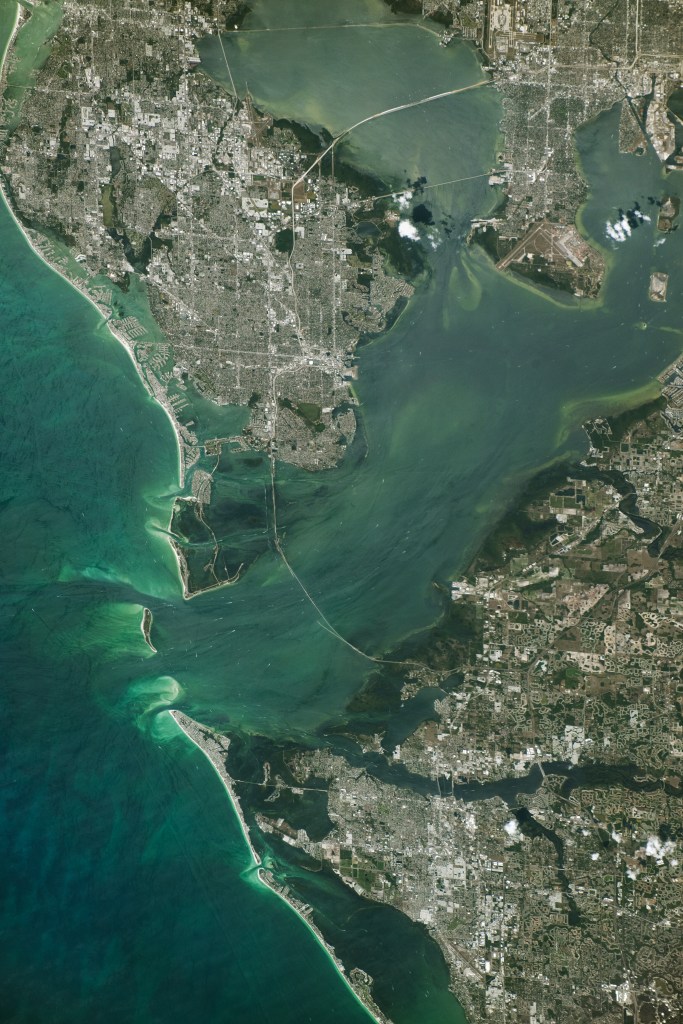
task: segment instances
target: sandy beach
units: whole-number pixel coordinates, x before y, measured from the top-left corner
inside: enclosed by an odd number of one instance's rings
[[[307,908],[289,893],[286,887],[281,886],[263,865],[260,856],[255,850],[239,799],[234,790],[232,780],[225,767],[225,760],[229,747],[229,738],[201,725],[182,713],[172,709],[169,713],[183,733],[207,758],[222,782],[239,820],[242,832],[257,870],[256,875],[260,883],[268,888],[293,910],[322,947],[355,997],[377,1024],[391,1024],[390,1020],[383,1014],[363,989],[354,985],[341,961],[337,956],[333,947],[327,943],[321,932],[306,912]]]
[[[132,345],[112,324],[111,320],[104,316],[100,307],[85,290],[85,286],[80,287],[62,271],[47,260],[34,243],[15,213],[5,189],[4,183],[0,175],[0,193],[7,210],[32,251],[41,262],[53,272],[57,274],[80,295],[95,308],[110,333],[122,346],[128,355],[145,389],[152,399],[164,410],[172,427],[176,442],[178,486],[181,490],[185,480],[185,463],[183,453],[183,446],[178,423],[169,402],[150,387],[136,359]],[[184,599],[189,599],[192,595],[188,593],[182,564],[176,546],[164,531],[160,531],[166,536],[175,558]],[[167,532],[171,531],[173,513],[171,508]]]
[[[102,307],[87,293],[85,280],[81,286],[59,268],[47,260],[21,222],[14,209],[3,179],[0,174],[0,192],[7,210],[29,246],[44,265],[57,274],[85,299],[97,312],[114,338],[122,345],[129,356],[147,392],[164,410],[172,426],[176,440],[178,459],[178,472],[179,488],[184,487],[185,468],[182,441],[179,425],[172,408],[165,395],[158,394],[147,381],[135,357],[133,346],[116,328],[110,319],[103,314]],[[21,17],[21,6],[17,2],[16,9],[15,22],[6,47],[0,58],[0,96],[5,88],[5,68],[6,60],[23,21]]]
[[[4,51],[0,57],[0,96],[4,92],[5,84],[5,60],[12,46],[21,22],[21,6],[17,1],[14,23]]]
[[[22,223],[14,210],[3,179],[0,174],[0,193],[5,206],[19,231],[34,254],[41,262],[70,286],[94,308],[112,336],[120,343],[128,355],[149,396],[163,409],[172,427],[176,443],[178,488],[183,489],[186,470],[183,445],[179,424],[172,407],[166,396],[158,389],[152,389],[136,359],[133,346],[125,336],[117,330],[110,317],[105,315],[102,308],[87,292],[87,285],[85,281],[81,284],[77,283],[60,268],[49,261],[40,250]],[[6,47],[0,58],[0,96],[4,90],[6,74],[6,60],[17,34],[23,22],[21,15],[21,6],[17,3],[14,24]],[[175,545],[167,536],[175,558],[184,599],[188,599],[192,596],[187,592],[182,563]],[[171,510],[168,527],[170,532],[173,514]]]
[[[143,608],[140,627],[143,637],[146,643],[153,653],[157,653],[157,649],[153,644],[151,640],[151,629],[153,618],[151,611],[147,607]]]
[[[305,912],[305,907],[286,891],[282,889],[268,871],[261,867],[257,873],[260,882],[266,886],[289,906],[294,911],[325,950],[345,982],[355,997],[377,1024],[393,1024],[379,1008],[363,989],[356,987],[346,971],[344,964],[337,956],[333,946],[328,943],[316,925]]]
[[[82,287],[60,269],[46,259],[24,227],[14,211],[3,181],[0,176],[0,191],[5,205],[16,225],[33,252],[44,265],[57,274],[95,309],[110,333],[123,347],[129,356],[148,394],[165,412],[172,426],[176,440],[178,463],[178,484],[180,489],[184,486],[185,470],[182,442],[179,426],[171,406],[167,399],[153,390],[146,379],[135,357],[133,346],[116,328],[110,319],[105,316],[97,302],[87,293],[85,281]]]
[[[182,731],[188,738],[206,757],[219,777],[228,795],[238,817],[244,838],[248,846],[254,863],[259,868],[261,864],[261,860],[252,843],[248,826],[244,817],[239,800],[233,788],[231,779],[225,768],[224,760],[229,748],[229,740],[196,722],[177,710],[168,710],[171,716]]]

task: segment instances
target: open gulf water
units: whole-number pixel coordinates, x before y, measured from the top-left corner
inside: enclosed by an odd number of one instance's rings
[[[175,561],[163,535],[178,482],[175,437],[164,413],[147,395],[126,353],[87,302],[36,257],[2,204],[0,208],[0,538],[0,708],[3,748],[0,776],[0,1021],[51,1022],[361,1022],[369,1019],[309,930],[285,904],[259,883],[226,793],[205,758],[179,735],[162,710],[171,705],[220,728],[310,741],[323,724],[343,721],[345,704],[367,678],[368,662],[330,636],[270,546],[237,584],[184,603]],[[432,581],[445,582],[462,567],[524,479],[547,461],[582,449],[581,416],[636,402],[651,392],[652,379],[682,351],[682,231],[663,237],[647,222],[620,244],[606,237],[605,224],[637,201],[649,213],[648,198],[681,191],[681,175],[664,176],[654,156],[619,156],[617,146],[618,111],[607,112],[578,133],[578,157],[591,189],[580,222],[605,251],[610,269],[598,303],[538,291],[497,273],[483,252],[463,245],[469,220],[491,212],[498,196],[486,183],[499,145],[500,97],[487,86],[368,124],[351,136],[338,155],[399,188],[420,175],[436,186],[421,197],[435,212],[435,229],[420,229],[431,272],[391,330],[359,351],[359,439],[340,468],[312,476],[287,466],[278,470],[279,517],[288,557],[333,625],[359,648],[378,654],[435,620],[440,608]],[[394,17],[380,1],[254,0],[242,30],[222,39],[235,84],[273,114],[336,132],[381,109],[484,79],[474,51],[462,42],[439,48],[438,34]],[[377,999],[397,1024],[461,1024],[462,1012],[448,991],[446,967],[425,932],[391,910],[341,898],[323,878],[314,887],[303,871],[297,883],[319,910],[319,921],[344,958],[374,974]],[[267,493],[268,467],[264,460],[235,461],[235,494]],[[204,70],[228,86],[225,61],[215,39],[203,47]],[[655,268],[671,274],[667,304],[648,301],[648,277]],[[14,2],[0,0],[0,54],[14,19]],[[153,610],[154,656],[139,632],[142,607]]]

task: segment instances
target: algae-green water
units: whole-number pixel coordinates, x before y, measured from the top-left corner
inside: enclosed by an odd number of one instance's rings
[[[254,877],[248,850],[220,782],[205,759],[170,727],[162,709],[172,705],[221,728],[310,741],[323,724],[343,721],[345,704],[367,677],[368,663],[322,629],[312,608],[270,546],[236,586],[183,602],[174,559],[163,535],[177,481],[176,443],[166,416],[147,396],[128,357],[84,299],[35,257],[3,206],[0,210],[1,473],[0,484],[3,760],[0,801],[3,884],[0,890],[0,1019],[16,1022],[205,1022],[360,1021],[369,1019],[302,921]],[[391,331],[360,351],[360,437],[338,470],[311,475],[286,467],[278,471],[279,516],[288,557],[334,627],[361,649],[380,653],[432,621],[440,609],[432,585],[458,571],[525,476],[566,449],[581,450],[580,415],[634,398],[681,349],[681,232],[663,238],[647,222],[621,245],[607,240],[603,225],[634,202],[680,190],[680,175],[665,180],[653,156],[618,156],[616,112],[605,114],[579,133],[579,154],[591,191],[581,222],[608,253],[609,273],[599,304],[544,295],[497,273],[482,253],[464,246],[466,223],[496,201],[485,174],[495,161],[500,103],[489,87],[363,129],[346,147],[344,156],[400,187],[417,174],[434,183],[480,174],[480,178],[424,193],[444,224],[425,246],[432,271]],[[379,108],[483,78],[475,54],[463,43],[439,48],[437,36],[414,25],[398,26],[379,0],[325,4],[325,27],[282,32],[320,24],[320,5],[309,0],[255,0],[243,32],[224,39],[233,74],[273,113],[337,131]],[[378,999],[398,1024],[451,1024],[462,1020],[438,952],[424,930],[397,914],[341,897],[324,878],[315,884],[302,868],[299,880],[340,953],[374,974]],[[266,462],[234,460],[235,494],[267,492]],[[648,302],[648,277],[655,268],[671,273],[668,303]],[[153,609],[156,656],[145,646],[139,626],[142,606]],[[219,78],[221,64],[207,42],[204,67]],[[15,5],[2,3],[0,29],[7,35]]]

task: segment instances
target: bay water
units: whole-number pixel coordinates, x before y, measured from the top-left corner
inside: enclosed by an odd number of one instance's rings
[[[163,534],[177,484],[177,456],[170,422],[144,391],[131,362],[90,305],[33,254],[4,206],[0,206],[0,361],[2,368],[0,508],[3,750],[0,818],[3,882],[0,892],[0,1016],[9,1021],[233,1022],[369,1020],[320,945],[291,910],[257,881],[236,818],[210,765],[170,725],[162,710],[172,705],[222,729],[311,742],[324,724],[343,722],[345,705],[367,677],[369,663],[327,633],[270,546],[236,586],[183,602],[174,558]],[[423,174],[429,184],[470,178],[426,191],[437,229],[423,240],[432,271],[391,331],[360,351],[358,440],[339,469],[312,475],[287,467],[278,470],[279,513],[288,557],[331,622],[359,648],[378,654],[435,620],[441,605],[432,581],[444,583],[463,567],[490,526],[532,470],[567,451],[582,451],[581,417],[635,401],[681,349],[681,232],[663,238],[647,222],[622,245],[607,240],[604,223],[634,202],[680,190],[680,174],[665,181],[655,158],[617,155],[617,112],[603,115],[579,134],[579,154],[591,191],[581,222],[606,251],[610,270],[598,303],[541,293],[497,273],[483,253],[463,245],[469,218],[489,212],[497,198],[486,182],[497,155],[500,102],[489,86],[369,124],[349,138],[343,157],[399,188]],[[436,33],[396,20],[378,0],[320,5],[307,0],[256,0],[241,32],[224,38],[235,81],[272,113],[336,132],[379,109],[483,79],[475,54],[464,42],[440,48]],[[399,1024],[437,1024],[462,1020],[438,952],[421,928],[381,909],[345,902],[321,883],[315,895],[336,946],[375,975],[382,1004]],[[268,465],[235,460],[234,495],[262,493],[266,539]],[[654,268],[671,273],[668,303],[649,303],[646,284]],[[139,631],[143,605],[154,613],[154,656]],[[203,52],[205,71],[224,81],[214,41]],[[15,5],[2,0],[0,30],[8,32]]]

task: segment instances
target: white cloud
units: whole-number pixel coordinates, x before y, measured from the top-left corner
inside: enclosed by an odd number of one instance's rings
[[[507,834],[511,836],[515,836],[518,831],[518,824],[517,820],[513,818],[505,823],[503,827]]]
[[[392,197],[397,201],[400,208],[402,209],[406,209],[413,197],[413,191],[404,191],[404,192],[396,194]]]
[[[404,219],[399,222],[398,231],[400,236],[414,240],[419,239],[419,233],[416,227],[408,219]]]
[[[672,854],[676,848],[675,843],[671,842],[663,842],[656,836],[652,836],[648,838],[644,851],[645,855],[654,858],[659,866],[663,863],[663,858]]]
[[[628,215],[622,214],[619,220],[612,222],[607,221],[605,226],[607,236],[618,242],[622,242],[632,235],[632,226],[628,219],[634,220],[639,223],[650,222],[651,218],[645,214],[638,208],[634,208]]]

